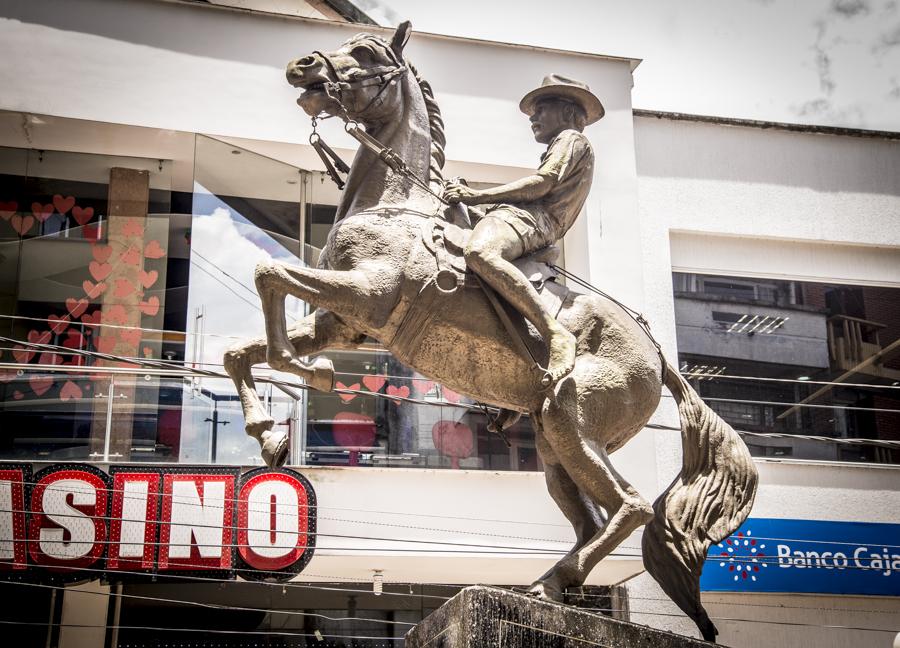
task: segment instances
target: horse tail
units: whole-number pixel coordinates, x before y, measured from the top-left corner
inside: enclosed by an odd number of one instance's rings
[[[642,542],[644,564],[647,570],[679,608],[694,620],[705,640],[714,641],[718,632],[700,601],[699,581],[709,547],[733,534],[749,515],[757,491],[758,474],[747,447],[738,434],[707,405],[685,379],[666,362],[665,384],[672,394],[678,406],[681,423],[683,458],[681,473],[654,504],[654,517],[644,530]]]

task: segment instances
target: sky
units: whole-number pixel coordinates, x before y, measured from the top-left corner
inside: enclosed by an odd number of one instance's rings
[[[883,130],[900,132],[900,0],[557,0],[540,3],[523,0],[453,0],[356,0],[357,4],[382,25],[395,25],[406,18],[412,22],[413,30],[642,59],[634,75],[633,103],[635,108],[759,120]]]

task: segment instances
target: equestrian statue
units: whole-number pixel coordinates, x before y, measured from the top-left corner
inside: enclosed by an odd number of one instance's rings
[[[522,413],[531,417],[550,495],[573,526],[577,540],[571,550],[529,588],[531,595],[560,602],[567,587],[582,585],[593,568],[635,530],[644,525],[642,546],[645,568],[710,641],[718,632],[700,602],[699,579],[709,547],[733,534],[750,512],[757,486],[757,472],[745,444],[733,429],[710,409],[664,357],[642,321],[617,302],[593,291],[583,295],[558,283],[554,243],[568,230],[581,210],[589,189],[595,157],[582,129],[604,116],[601,101],[582,83],[553,74],[519,104],[530,117],[535,140],[549,146],[535,174],[506,185],[480,191],[442,178],[445,139],[441,114],[431,87],[403,55],[411,25],[403,22],[390,40],[367,34],[356,35],[332,53],[317,51],[288,63],[287,81],[302,92],[297,102],[310,117],[337,116],[361,144],[348,173],[336,217],[316,269],[269,261],[256,267],[255,279],[265,315],[266,337],[228,350],[223,361],[239,392],[248,434],[260,441],[263,459],[272,467],[285,463],[288,445],[287,433],[276,431],[258,396],[250,368],[260,363],[302,377],[311,388],[332,391],[335,371],[327,358],[304,359],[330,349],[355,349],[368,335],[422,375],[501,411],[493,426],[499,432]],[[663,384],[670,390],[679,407],[683,451],[682,472],[652,506],[613,467],[608,456],[643,429],[658,405]],[[287,327],[284,303],[289,294],[317,307],[308,317]],[[333,178],[348,169],[314,131],[311,140]]]

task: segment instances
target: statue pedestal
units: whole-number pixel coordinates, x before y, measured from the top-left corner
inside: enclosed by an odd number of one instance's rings
[[[626,648],[708,648],[714,644],[631,623],[620,621],[572,607],[537,600],[529,596],[491,587],[473,586],[463,590],[426,618],[406,635],[406,648],[590,648],[594,646]]]

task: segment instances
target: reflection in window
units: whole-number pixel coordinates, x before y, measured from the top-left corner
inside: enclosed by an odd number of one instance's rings
[[[711,407],[739,431],[830,437],[834,442],[745,435],[752,452],[759,456],[792,456],[797,458],[900,463],[900,450],[876,444],[840,443],[840,439],[900,440],[900,289],[890,288],[674,273],[673,280],[680,367]]]
[[[178,262],[172,262],[173,231],[177,220],[172,214],[171,162],[158,159],[0,148],[0,329],[5,337],[55,347],[40,350],[19,344],[4,345],[0,360],[18,368],[3,370],[0,391],[0,427],[4,430],[0,457],[17,458],[175,461],[179,442],[173,417],[180,417],[180,384],[175,397],[154,377],[115,376],[99,369],[120,369],[131,358],[159,359],[183,355],[183,315],[179,326],[178,298],[169,304],[167,287],[179,279]],[[82,352],[112,355],[115,359],[86,356]],[[165,333],[166,326],[176,326],[175,334]]]

